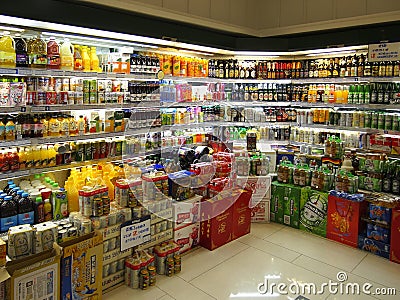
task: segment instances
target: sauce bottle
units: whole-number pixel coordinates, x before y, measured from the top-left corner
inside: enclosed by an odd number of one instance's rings
[[[54,37],[50,37],[50,39],[48,43],[47,44],[47,67],[50,69],[60,69],[60,48]]]
[[[34,210],[31,199],[30,200],[29,195],[30,194],[23,192],[18,202],[18,223],[19,225],[26,224],[34,224],[35,218]]]
[[[19,67],[28,67],[28,63],[27,46],[26,40],[22,38],[20,34],[16,34],[14,39],[15,43],[16,59],[16,66]]]
[[[36,224],[41,223],[45,221],[44,202],[43,203],[42,197],[38,196],[40,197],[36,197],[34,205],[34,209],[35,221]]]
[[[10,227],[15,226],[16,226],[18,222],[17,215],[17,207],[14,201],[12,201],[12,196],[5,196],[3,200],[0,205],[0,231],[3,232],[7,232]]]

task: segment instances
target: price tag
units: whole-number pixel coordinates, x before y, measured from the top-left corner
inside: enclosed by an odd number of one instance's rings
[[[116,76],[118,78],[125,78],[126,74],[121,73],[117,73]]]
[[[151,216],[147,216],[140,219],[128,221],[121,225],[121,252],[126,250],[150,241],[151,237],[150,230],[151,220]]]
[[[19,70],[15,69],[1,68],[0,69],[0,74],[17,74],[17,71]]]
[[[44,76],[49,74],[50,73],[46,70],[35,70],[34,75]]]
[[[27,111],[26,107],[22,107],[21,106],[20,111],[24,113],[25,112]]]
[[[50,111],[50,107],[49,106],[45,106],[44,109],[46,111]]]
[[[23,75],[29,76],[33,74],[33,71],[29,69],[19,69],[18,72],[18,74]]]
[[[97,77],[103,79],[107,78],[107,74],[105,73],[97,73]]]

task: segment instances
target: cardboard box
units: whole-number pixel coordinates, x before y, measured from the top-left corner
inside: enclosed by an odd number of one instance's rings
[[[390,260],[397,263],[400,263],[400,209],[394,209],[392,210],[391,231],[391,239]]]
[[[300,204],[302,198],[304,202],[307,198],[309,189],[307,188],[302,188],[297,186],[286,184],[285,189],[283,201],[283,224],[287,225],[294,228],[299,228],[300,218]]]
[[[232,239],[233,211],[233,201],[232,197],[233,193],[229,193],[224,191],[218,195],[220,196],[212,199],[206,200],[201,203],[201,214],[200,237],[200,245],[210,250],[213,250],[231,241]]]
[[[368,204],[365,201],[361,202],[356,202],[330,195],[328,197],[327,235],[327,238],[346,244],[353,247],[357,248],[358,244],[358,236],[363,230],[362,226],[363,222],[361,222],[360,218],[365,215]]]
[[[283,224],[283,203],[285,192],[286,185],[282,183],[277,182],[273,182],[271,188],[271,197],[270,214],[270,218],[272,222]]]
[[[390,255],[390,244],[383,243],[372,239],[367,238],[363,235],[360,235],[358,241],[358,247],[363,250],[367,251],[379,256],[389,259]]]
[[[300,224],[299,229],[316,234],[326,238],[327,217],[328,205],[328,193],[318,191],[309,189],[307,197],[300,199]]]
[[[184,227],[191,224],[196,223],[200,220],[200,202],[202,198],[201,196],[196,196],[184,201],[177,201],[173,202],[173,226],[174,230]]]
[[[253,196],[250,204],[251,214],[251,222],[254,223],[261,223],[270,222],[270,199],[262,198],[258,199]]]
[[[180,253],[183,253],[191,249],[199,244],[200,236],[200,223],[198,222],[196,223],[187,225],[187,226],[174,230],[174,240],[180,247]]]
[[[7,262],[6,269],[10,276],[10,280],[7,280],[6,285],[7,297],[2,299],[18,300],[21,299],[30,299],[34,300],[39,299],[52,299],[56,300],[60,299],[59,293],[60,289],[60,262],[61,250],[55,243],[55,248],[51,250],[38,254],[32,256],[28,258]]]
[[[237,185],[241,188],[245,189],[252,192],[253,197],[261,198],[266,198],[270,199],[271,197],[271,185],[272,177],[268,175],[266,176],[238,176],[237,181]]]
[[[0,267],[5,266],[6,262],[7,249],[6,244],[2,238],[0,238]]]
[[[102,298],[102,284],[103,240],[101,235],[96,235],[92,233],[78,238],[60,245],[63,250],[63,255],[61,259],[61,299],[93,299],[93,297]]]
[[[235,239],[250,233],[251,221],[251,213],[250,204],[252,192],[245,190],[241,190],[241,194],[236,200],[233,206],[233,234],[232,239]]]
[[[0,267],[0,299],[7,299],[6,288],[6,283],[10,276],[5,267]]]

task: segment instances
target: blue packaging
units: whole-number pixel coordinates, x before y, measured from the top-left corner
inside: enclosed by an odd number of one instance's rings
[[[391,208],[387,208],[382,206],[380,206],[370,203],[369,208],[369,216],[371,219],[376,220],[382,222],[386,224],[390,224],[391,220]]]
[[[390,243],[390,230],[381,226],[372,224],[368,223],[370,224],[367,224],[367,237],[384,243]]]
[[[358,241],[358,248],[372,253],[379,256],[389,259],[390,253],[390,244],[388,244],[371,239],[368,238],[362,235],[360,235]]]

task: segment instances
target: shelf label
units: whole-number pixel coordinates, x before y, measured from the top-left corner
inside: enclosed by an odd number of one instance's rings
[[[374,44],[370,44],[368,48],[368,58],[370,62],[389,61],[396,61],[400,59],[400,43],[398,42],[396,43],[386,43]]]
[[[43,76],[49,75],[49,72],[46,70],[34,70],[34,75],[38,75]]]
[[[18,74],[22,75],[26,75],[29,76],[33,74],[33,70],[29,69],[19,69],[18,72]]]
[[[20,107],[20,112],[24,112],[23,113],[27,111],[27,108],[25,106],[21,106],[23,107]]]
[[[17,74],[17,69],[0,68],[0,74]]]
[[[121,225],[121,252],[126,250],[150,241],[151,237],[150,230],[151,220],[151,216],[146,216],[140,219],[128,221]]]

